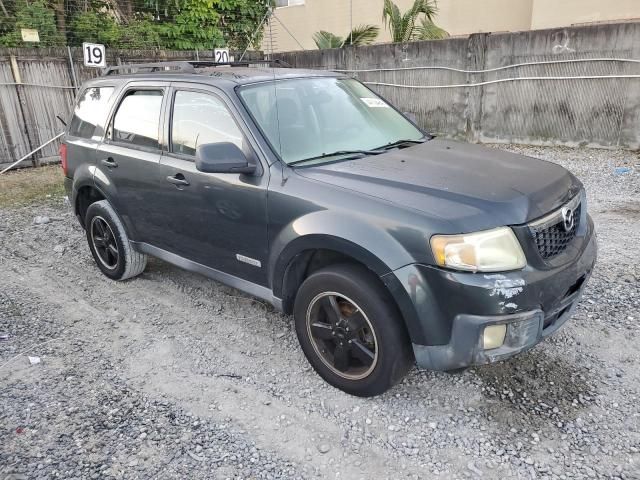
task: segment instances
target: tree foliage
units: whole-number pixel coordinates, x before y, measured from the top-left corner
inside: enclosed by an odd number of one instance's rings
[[[84,42],[102,43],[111,48],[147,48],[189,50],[202,50],[225,46],[237,50],[244,50],[252,39],[252,47],[259,47],[262,39],[262,28],[258,28],[268,8],[265,0],[89,0],[72,3],[76,8],[64,10],[64,0],[15,0],[8,17],[0,11],[0,46],[37,46],[80,45]],[[23,44],[20,28],[33,28],[39,30],[40,42],[36,44]]]
[[[161,24],[160,33],[165,40],[164,45],[170,49],[183,50],[208,49],[224,45],[222,32],[218,25],[219,19],[219,14],[214,8],[215,0],[183,0],[180,10],[174,18],[174,21]]]
[[[371,44],[377,37],[379,33],[379,27],[372,25],[361,25],[354,28],[344,38],[327,31],[319,31],[313,34],[313,39],[319,49],[341,48],[345,46],[359,46]]]
[[[11,47],[17,47],[26,45],[22,40],[21,29],[34,29],[38,30],[40,42],[37,45],[45,47],[65,45],[65,41],[64,36],[57,31],[54,11],[48,7],[44,0],[35,0],[28,2],[25,0],[17,0],[15,4],[15,9],[13,17],[13,21],[4,21],[0,26],[0,46]]]
[[[415,0],[411,8],[404,13],[402,13],[397,5],[392,0],[384,0],[383,11],[383,22],[390,30],[393,43],[406,42],[415,40],[419,33],[419,28],[415,25],[418,19],[422,14],[428,21],[433,22],[437,12],[437,6],[435,0]]]
[[[437,40],[446,38],[450,36],[448,32],[435,24],[434,22],[426,18],[423,18],[421,24],[418,28],[416,38],[420,40]]]

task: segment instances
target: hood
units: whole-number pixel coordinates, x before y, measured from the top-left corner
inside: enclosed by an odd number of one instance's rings
[[[557,208],[577,194],[581,187],[580,182],[564,168],[550,162],[482,146],[441,139],[433,139],[422,144],[364,158],[296,169],[296,173],[304,177],[331,184],[363,194],[375,197],[449,221],[452,225],[452,231],[465,232],[487,229],[499,226],[523,224],[535,219]]]

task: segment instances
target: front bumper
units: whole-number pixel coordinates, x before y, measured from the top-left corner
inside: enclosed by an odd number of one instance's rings
[[[499,316],[484,316],[461,314],[454,319],[451,340],[448,344],[429,346],[413,344],[414,353],[418,366],[425,368],[444,371],[474,365],[490,363],[506,359],[531,348],[537,344],[545,337],[550,335],[559,329],[571,316],[577,302],[578,294],[569,299],[564,307],[546,317],[540,309],[516,314]],[[507,324],[507,332],[503,346],[490,350],[484,350],[482,346],[482,338],[485,327],[498,324]],[[551,325],[545,327],[545,318],[556,315]]]
[[[559,329],[571,316],[595,264],[597,249],[593,223],[589,217],[587,230],[577,256],[571,261],[560,267],[540,269],[529,266],[520,271],[495,274],[456,272],[426,265],[409,265],[382,277],[395,298],[406,320],[418,366],[434,370],[448,370],[502,360],[529,349]],[[506,337],[502,346],[491,350],[483,350],[482,339],[485,326],[506,323]]]

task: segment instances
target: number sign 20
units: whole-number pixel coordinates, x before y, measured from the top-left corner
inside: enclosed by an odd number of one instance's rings
[[[230,63],[229,50],[228,48],[223,48],[225,49],[216,49],[214,50],[214,54],[215,62],[218,63]]]
[[[105,46],[101,44],[83,43],[83,49],[84,65],[88,67],[106,67],[106,61]]]

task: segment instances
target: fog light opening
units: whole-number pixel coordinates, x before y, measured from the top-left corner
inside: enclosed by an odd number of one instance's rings
[[[483,334],[483,349],[488,350],[498,348],[503,345],[505,339],[506,333],[506,324],[500,324],[498,325],[492,325],[485,327]]]

